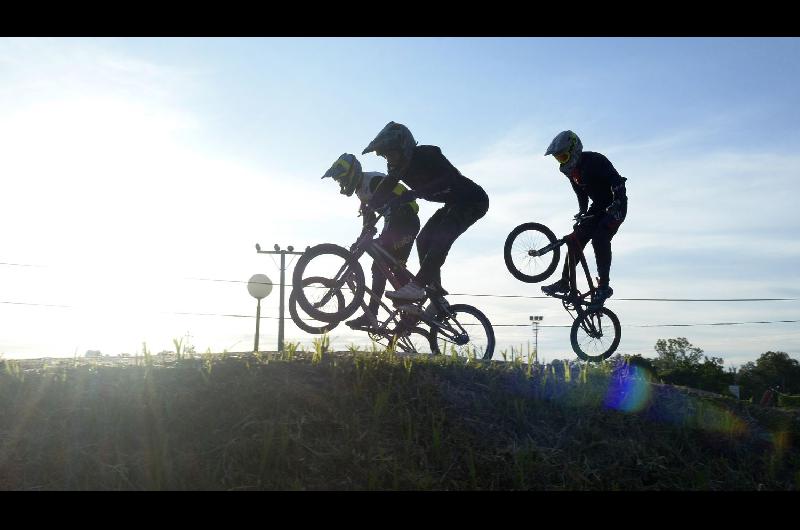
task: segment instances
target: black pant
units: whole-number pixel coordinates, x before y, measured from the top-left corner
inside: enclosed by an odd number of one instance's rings
[[[487,199],[486,201],[474,203],[458,203],[446,204],[434,213],[422,229],[417,238],[417,247],[420,264],[420,270],[416,277],[418,285],[424,286],[434,282],[441,285],[440,270],[454,241],[473,224],[488,212],[489,203]]]
[[[583,222],[575,228],[574,232],[582,251],[587,244],[591,240],[594,251],[598,274],[598,285],[608,285],[612,258],[611,240],[618,230],[625,218],[626,208],[624,209],[622,219],[618,221],[610,215],[605,213],[599,214]],[[569,277],[569,264],[575,267],[578,261],[576,256],[572,256],[572,260],[565,261],[562,277],[567,282]]]
[[[378,239],[380,246],[396,259],[401,262],[405,263],[411,252],[415,238],[420,229],[420,220],[416,213],[407,205],[393,211],[386,223]],[[375,261],[372,266],[372,290],[375,296],[369,300],[369,308],[373,314],[377,314],[380,300],[385,288],[387,280]]]

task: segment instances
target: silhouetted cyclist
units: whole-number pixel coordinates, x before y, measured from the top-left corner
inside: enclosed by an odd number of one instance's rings
[[[418,145],[408,128],[392,121],[387,124],[364,150],[363,155],[373,151],[387,160],[388,174],[377,190],[370,204],[379,207],[389,200],[396,185],[401,180],[411,189],[402,196],[406,198],[419,198],[444,204],[427,222],[417,237],[417,247],[420,265],[416,278],[396,291],[387,291],[386,296],[394,300],[416,301],[425,298],[424,286],[430,286],[442,294],[447,294],[441,285],[441,268],[454,241],[488,211],[489,199],[483,188],[461,174],[444,156],[439,147],[431,145]]]
[[[419,207],[412,198],[398,201],[384,217],[384,227],[377,240],[385,250],[399,261],[404,264],[411,252],[414,240],[420,228],[418,213]],[[374,214],[364,208],[372,198],[376,190],[387,176],[381,172],[363,172],[360,163],[353,154],[343,153],[322,178],[332,178],[339,183],[341,195],[351,196],[355,193],[360,201],[359,215],[364,217],[364,225],[374,220]],[[367,310],[377,317],[381,297],[384,291],[387,280],[375,263],[372,265],[372,293]],[[371,321],[365,312],[359,317],[345,323],[353,329],[369,329]],[[398,197],[409,190],[401,184],[396,184],[391,190],[392,196]]]
[[[598,286],[593,301],[593,305],[600,305],[614,293],[609,284],[610,267],[612,259],[611,240],[625,219],[627,211],[626,178],[621,177],[609,160],[603,154],[583,150],[581,141],[574,132],[568,130],[560,133],[555,137],[545,152],[545,156],[553,155],[559,163],[559,169],[569,180],[579,202],[579,212],[574,217],[578,222],[575,227],[575,232],[582,250],[591,239],[594,250],[598,273]],[[572,268],[576,265],[575,260],[566,260],[562,274],[562,278],[553,284],[541,288],[544,293],[551,296],[558,293],[566,294],[569,288],[569,274],[568,263],[572,261]],[[590,215],[594,217],[583,220],[580,218]],[[593,203],[589,207],[589,198]]]

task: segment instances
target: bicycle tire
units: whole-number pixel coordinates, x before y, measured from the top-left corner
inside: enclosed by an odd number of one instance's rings
[[[321,334],[329,332],[337,326],[341,321],[327,322],[320,326],[314,326],[309,324],[300,318],[297,306],[297,301],[294,288],[289,295],[289,313],[295,325],[299,328],[307,333],[314,334]],[[332,280],[322,277],[309,277],[302,280],[304,288],[312,284],[319,283],[326,287],[331,287]],[[345,305],[344,296],[339,292],[335,293],[337,305],[340,309]]]
[[[438,348],[435,351],[431,345],[430,337],[430,333],[422,327],[416,326],[411,329],[410,336],[399,338],[396,343],[396,350],[406,353],[427,354],[428,352],[421,351],[412,338],[416,335],[418,339],[422,340],[424,344],[428,345],[431,350],[430,354],[435,355],[439,353]],[[390,334],[382,335],[379,339],[375,340],[374,333],[370,336],[379,344],[388,348],[393,338]]]
[[[298,260],[293,272],[292,281],[296,295],[298,305],[312,318],[326,322],[332,322],[345,320],[357,310],[363,299],[365,290],[365,281],[363,269],[353,254],[346,249],[338,245],[326,243],[314,246],[304,252]],[[335,312],[324,311],[316,307],[307,297],[302,287],[298,290],[296,286],[302,286],[303,274],[311,261],[322,256],[337,256],[349,265],[348,271],[347,286],[343,289],[352,293],[353,299]],[[335,292],[343,295],[341,287]],[[337,271],[331,270],[330,274],[335,275]],[[330,280],[335,281],[331,276]]]
[[[485,360],[490,360],[493,355],[495,344],[495,337],[493,328],[488,318],[479,310],[472,306],[464,304],[454,304],[449,306],[450,315],[445,316],[446,320],[454,319],[459,323],[459,315],[468,314],[475,318],[482,327],[484,331],[486,342],[484,345],[481,340],[473,346],[475,352],[482,350],[480,357]],[[452,346],[449,349],[445,346],[445,351],[441,351],[438,344],[438,339],[440,335],[440,330],[435,326],[431,326],[430,337],[430,343],[431,351],[441,352],[443,354],[449,354],[455,347],[456,355],[461,356],[469,356],[470,352],[469,348],[470,343],[459,345],[453,342],[443,338],[442,340]]]
[[[516,278],[527,283],[537,283],[551,276],[557,267],[560,257],[560,248],[556,247],[544,256],[531,257],[527,251],[543,247],[558,240],[555,235],[548,227],[539,223],[530,222],[519,225],[510,232],[506,239],[504,247],[504,258],[507,269]],[[527,267],[544,268],[543,272],[537,272],[533,274],[528,273]],[[520,266],[515,262],[514,257],[521,258]],[[543,243],[541,235],[548,241]],[[527,270],[519,270],[523,268]]]
[[[570,336],[572,347],[580,359],[587,361],[598,362],[606,359],[612,355],[616,350],[621,340],[621,326],[618,318],[615,313],[606,307],[602,307],[601,309],[585,313],[582,318],[575,319],[572,326]],[[595,340],[599,339],[591,336],[582,325],[588,319],[594,319],[605,314],[611,322],[611,328],[604,326],[605,330],[609,329],[613,330],[614,334],[609,346],[604,345],[599,350],[595,347],[593,352],[588,352],[589,345],[579,339],[579,332],[590,339]],[[605,335],[601,329],[602,335],[600,339],[602,344],[602,339]]]

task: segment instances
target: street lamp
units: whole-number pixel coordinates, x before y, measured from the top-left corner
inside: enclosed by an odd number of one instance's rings
[[[279,352],[283,352],[284,324],[284,298],[285,276],[285,254],[301,255],[304,253],[302,252],[295,252],[294,247],[290,245],[286,250],[282,250],[278,244],[273,244],[274,251],[263,251],[257,242],[256,247],[257,253],[272,254],[281,254],[280,275],[280,291],[279,314],[278,347]]]
[[[531,322],[533,326],[535,338],[534,357],[535,360],[538,361],[538,331],[539,325],[543,319],[542,315],[529,316]]]
[[[272,289],[272,282],[265,274],[255,274],[250,279],[247,286],[249,294],[258,300],[257,306],[256,327],[254,349],[255,353],[259,351],[260,304],[261,299],[269,295]]]

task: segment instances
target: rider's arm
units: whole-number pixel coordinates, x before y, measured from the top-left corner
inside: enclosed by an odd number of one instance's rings
[[[620,177],[619,182],[615,184],[612,184],[611,190],[612,192],[612,202],[620,201],[621,202],[626,202],[627,200],[625,182],[627,179],[623,177]]]
[[[588,193],[580,187],[576,185],[572,180],[570,182],[578,200],[579,206],[579,213],[583,213],[587,212],[588,208],[589,198]]]
[[[625,217],[623,213],[627,205],[627,196],[625,183],[627,179],[621,176],[616,170],[611,162],[604,157],[605,173],[608,177],[608,184],[611,190],[611,201],[607,208],[605,209],[607,213],[619,220]]]
[[[376,216],[372,210],[366,208],[366,203],[361,202],[360,214],[363,218],[362,227],[370,224],[374,224]]]
[[[373,195],[369,202],[369,206],[374,209],[379,208],[395,196],[394,194],[394,190],[400,180],[399,176],[393,176],[390,171],[389,175],[383,178],[378,186],[375,190]]]
[[[486,199],[485,192],[478,185],[462,175],[442,153],[438,146],[417,146],[414,157],[412,167],[408,169],[416,174],[424,176],[424,180],[418,179],[413,189],[417,197],[437,202],[479,202]]]

